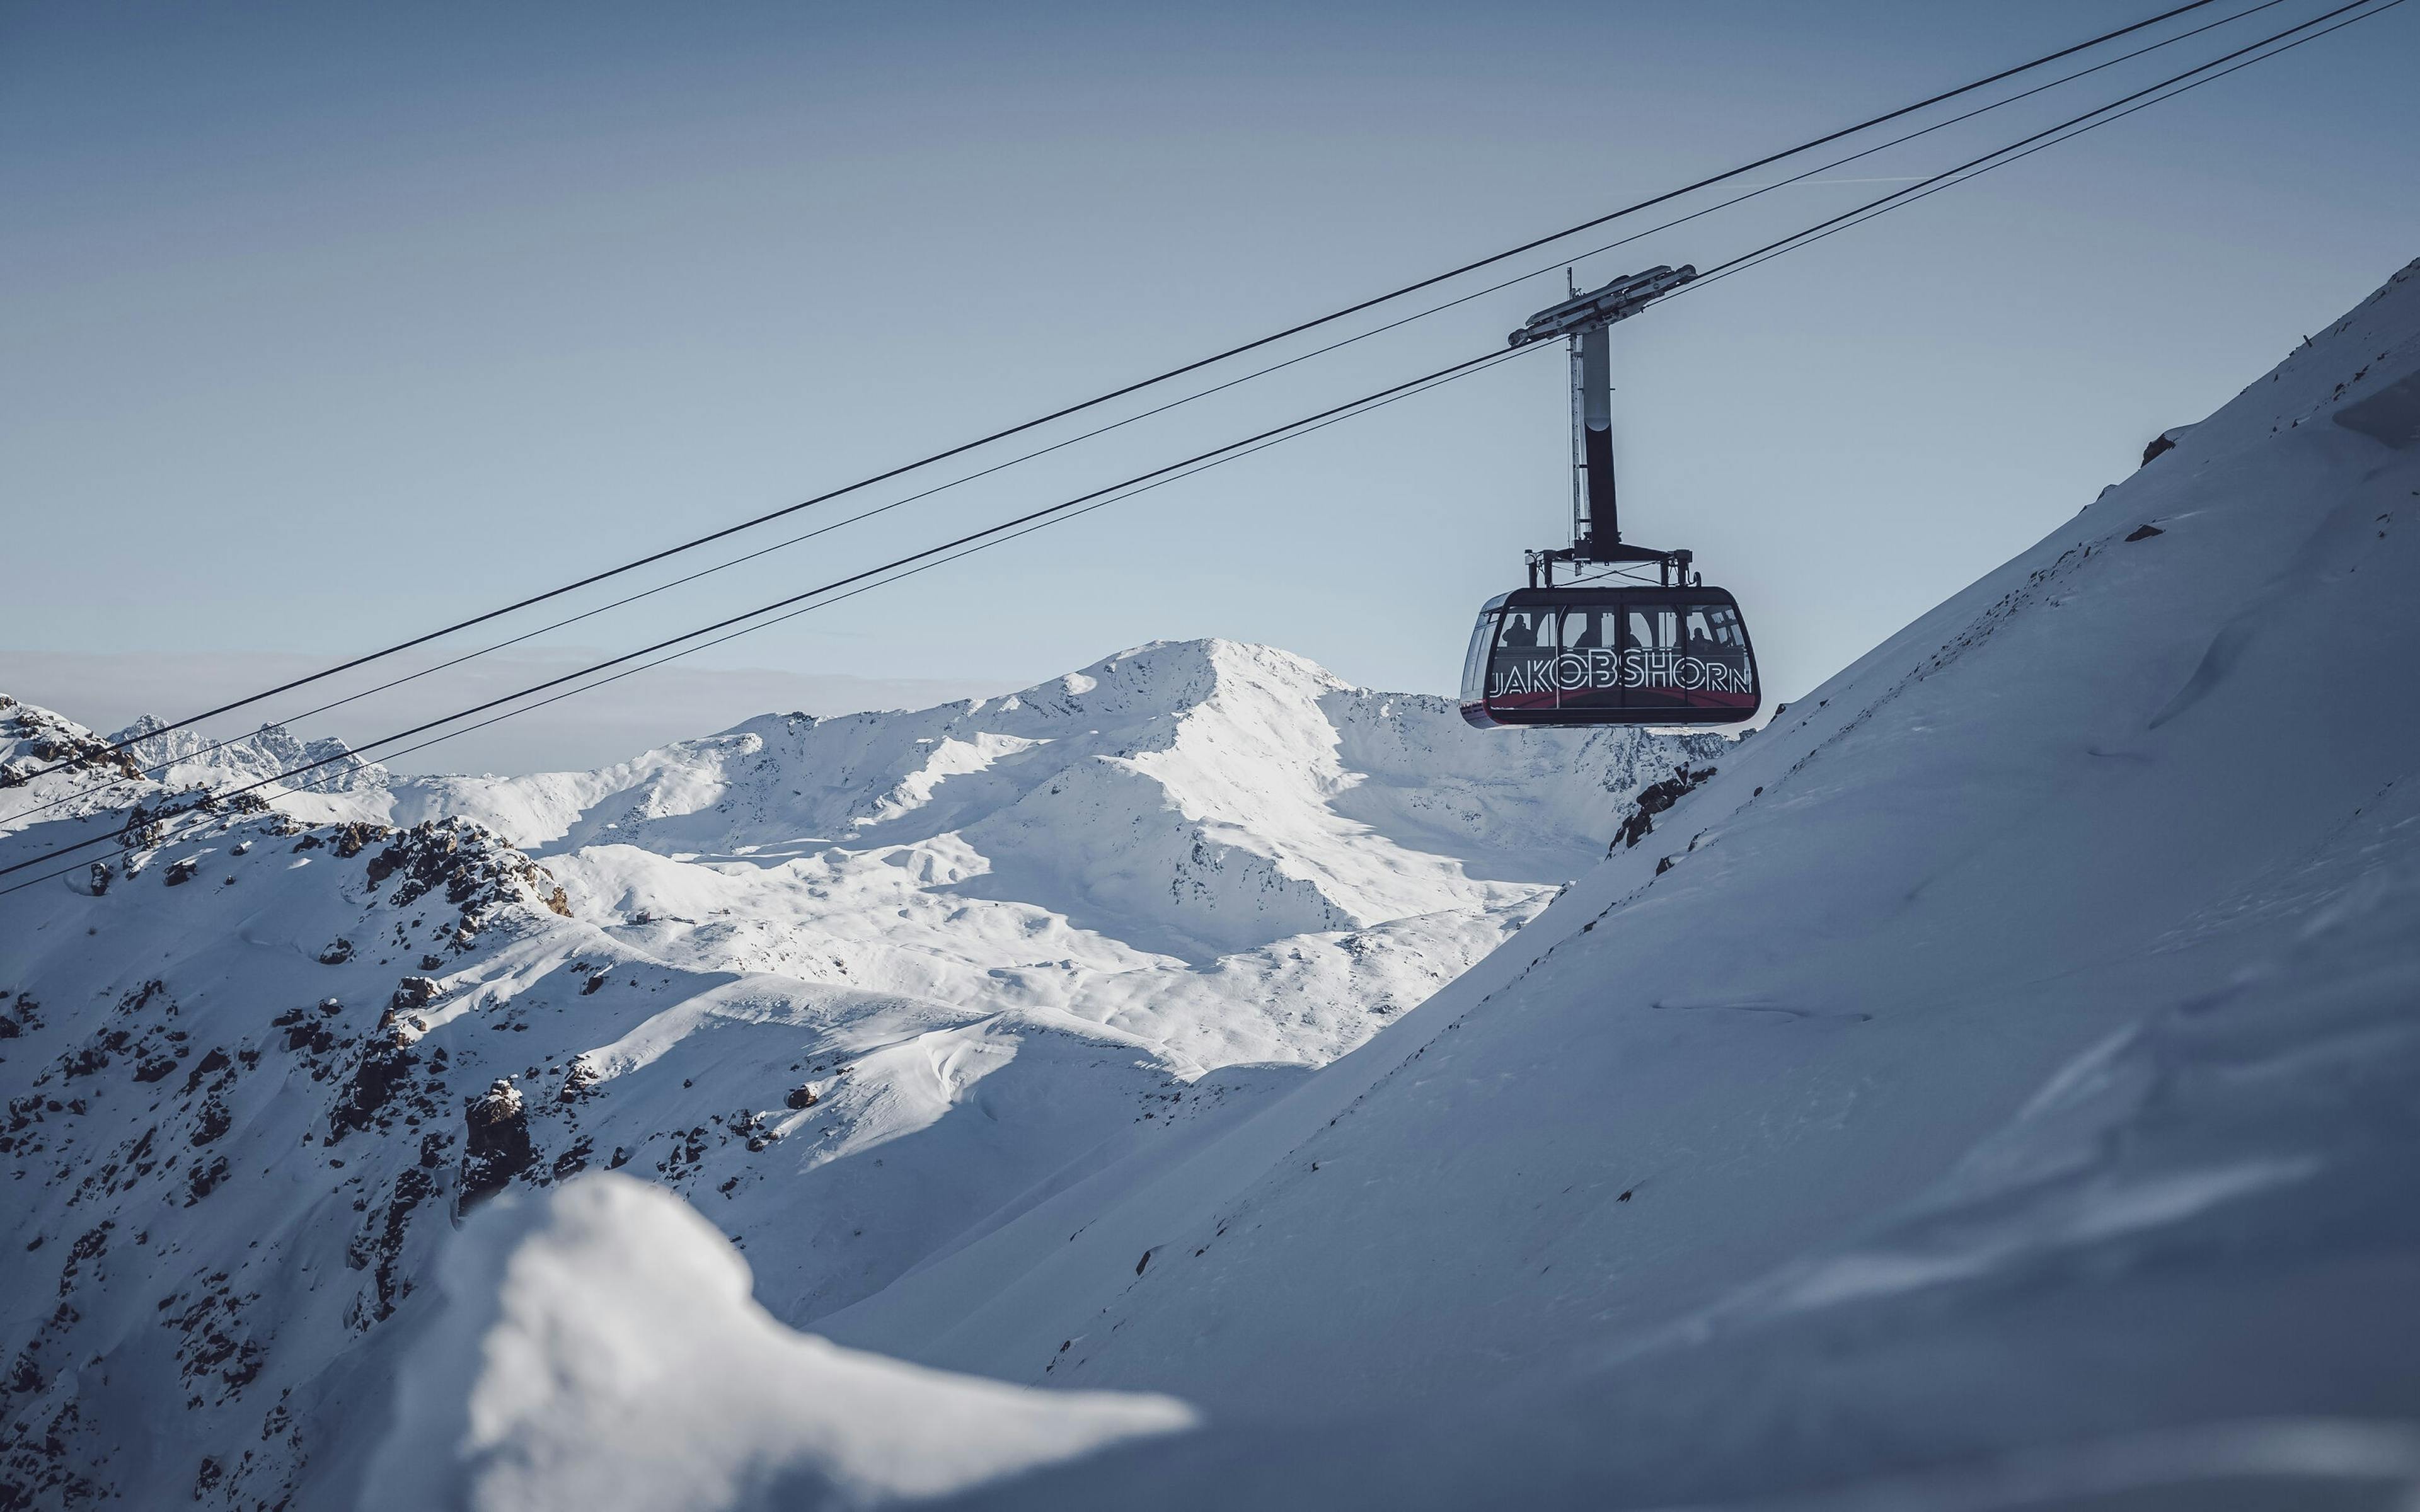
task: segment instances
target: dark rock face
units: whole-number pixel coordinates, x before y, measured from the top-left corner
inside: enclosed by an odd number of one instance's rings
[[[232,1063],[224,1048],[213,1047],[197,1061],[186,1080],[183,1090],[188,1096],[197,1090],[205,1080],[227,1069]]]
[[[129,753],[98,736],[80,733],[41,711],[25,706],[11,699],[0,704],[0,736],[13,736],[25,740],[24,754],[35,765],[18,762],[0,767],[0,787],[17,787],[30,781],[39,772],[54,768],[107,773],[117,777],[139,778],[142,773]]]
[[[291,1479],[306,1457],[284,1388],[317,1367],[328,1319],[365,1335],[402,1306],[445,1234],[460,1172],[466,1206],[509,1184],[548,1184],[583,1169],[595,1146],[575,1125],[602,1087],[597,1067],[576,1059],[521,1106],[537,1067],[466,1108],[462,1094],[518,1066],[486,1069],[458,1091],[447,1087],[449,1050],[505,1044],[466,1031],[528,1026],[483,1002],[430,1043],[431,1020],[479,976],[482,944],[524,940],[570,905],[556,879],[491,832],[463,821],[397,830],[378,825],[309,826],[242,796],[157,794],[94,825],[137,850],[132,863],[80,860],[66,885],[106,897],[104,920],[147,908],[186,921],[199,895],[120,897],[152,865],[174,887],[214,870],[246,885],[308,853],[329,901],[355,912],[323,916],[273,991],[199,972],[183,1006],[163,980],[145,980],[54,1024],[13,975],[0,991],[0,1066],[10,1077],[0,1109],[0,1174],[62,1193],[70,1221],[10,1246],[60,1288],[54,1316],[26,1311],[0,1346],[0,1508],[180,1503],[189,1483],[213,1506],[293,1505]],[[111,1482],[150,1472],[118,1422],[94,1420],[88,1383],[147,1372],[177,1390],[198,1427],[173,1497],[123,1495]],[[304,1315],[273,1304],[298,1272],[292,1235],[259,1222],[260,1184],[317,1186],[309,1222],[329,1225],[354,1276],[328,1273],[316,1245],[301,1270],[336,1290],[334,1307]],[[166,1220],[230,1240],[225,1254],[203,1257],[146,1227]],[[296,980],[316,954],[329,986]],[[176,843],[203,814],[202,846]],[[130,968],[155,952],[125,950]]]
[[[225,1134],[232,1126],[232,1118],[225,1103],[211,1095],[201,1105],[195,1125],[190,1136],[190,1143],[196,1148],[206,1146]]]
[[[464,1211],[501,1190],[530,1166],[535,1156],[522,1096],[508,1079],[498,1079],[485,1095],[471,1102],[465,1112],[467,1128],[458,1199],[459,1208]]]
[[[130,848],[139,850],[158,845],[165,837],[163,815],[172,810],[164,798],[156,810],[139,801],[129,809],[120,832],[121,842]]]
[[[381,888],[391,878],[402,877],[388,903],[404,907],[435,891],[462,911],[464,933],[474,933],[477,919],[489,909],[515,901],[536,902],[561,917],[571,917],[567,895],[548,872],[481,827],[454,818],[425,822],[402,832],[380,831],[380,839],[391,834],[394,840],[369,861],[365,875],[369,887]],[[349,841],[340,838],[337,848],[340,856],[359,852],[345,849]],[[347,837],[364,826],[348,826]]]
[[[349,1131],[365,1130],[381,1121],[380,1115],[401,1086],[409,1081],[417,1064],[411,1048],[416,1037],[409,1030],[396,1026],[372,1037],[330,1118],[329,1144],[336,1143]]]
[[[352,1320],[357,1328],[391,1318],[398,1302],[412,1289],[402,1273],[399,1263],[413,1210],[437,1192],[437,1180],[430,1168],[442,1158],[443,1136],[431,1134],[423,1139],[420,1163],[400,1172],[386,1201],[348,1246],[347,1262],[351,1268],[371,1271],[376,1302]]]
[[[596,1067],[584,1056],[574,1059],[566,1071],[564,1082],[558,1095],[558,1101],[566,1103],[577,1103],[593,1089],[600,1079]]]
[[[1653,829],[1652,816],[1668,810],[1682,797],[1716,774],[1717,768],[1710,764],[1700,768],[1682,767],[1669,778],[1648,786],[1637,796],[1631,814],[1624,820],[1608,850],[1634,847]]]
[[[443,987],[435,980],[423,976],[407,976],[400,979],[391,1000],[390,1012],[399,1014],[428,1006],[443,995]]]
[[[271,1027],[286,1030],[285,1048],[289,1051],[306,1053],[314,1057],[324,1057],[336,1048],[337,1041],[333,1028],[320,1019],[315,1018],[304,1009],[293,1008],[271,1019]],[[313,1081],[324,1080],[328,1070],[323,1066],[314,1065]]]
[[[365,823],[345,825],[339,831],[334,845],[335,855],[341,858],[349,858],[358,855],[370,844],[384,838],[392,832],[387,826]]]

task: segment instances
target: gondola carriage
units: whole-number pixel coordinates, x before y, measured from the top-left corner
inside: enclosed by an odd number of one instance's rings
[[[1540,313],[1509,338],[1512,347],[1561,336],[1571,341],[1575,426],[1574,537],[1572,547],[1528,552],[1529,586],[1498,595],[1481,607],[1466,658],[1460,702],[1466,720],[1480,727],[1735,724],[1753,718],[1762,704],[1755,656],[1741,609],[1730,592],[1704,584],[1689,550],[1652,550],[1623,544],[1619,532],[1610,432],[1609,326],[1694,279],[1694,269],[1661,267],[1622,279]],[[1606,567],[1608,576],[1655,569],[1655,583],[1554,582],[1557,565]]]
[[[1520,589],[1493,598],[1482,608],[1469,645],[1461,694],[1465,717],[1479,725],[1731,724],[1755,717],[1761,703],[1753,649],[1733,595],[1720,588],[1566,586]]]

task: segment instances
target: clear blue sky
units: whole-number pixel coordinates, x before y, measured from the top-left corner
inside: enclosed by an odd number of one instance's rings
[[[1053,6],[0,6],[0,509],[7,566],[0,684],[104,725],[363,648],[904,460],[2157,10],[2155,2],[1706,4]],[[2200,417],[2420,250],[2420,6],[2407,7],[1628,323],[1616,342],[1617,432],[1632,537],[1690,548],[1748,604],[1772,688],[1793,697],[1920,610],[2076,512],[2164,427]],[[586,715],[439,748],[411,765],[513,767],[588,761],[783,702],[844,706],[1031,682],[1145,640],[1214,635],[1281,644],[1377,687],[1445,691],[1473,609],[1563,527],[1568,448],[1560,361],[1528,360],[706,655],[697,678],[632,680]],[[1561,288],[1559,274],[522,648],[544,656],[629,646],[1488,347]],[[2328,7],[2289,0],[2234,25],[1841,172],[1844,178],[1927,173]],[[1580,265],[1585,281],[1660,261],[1713,263],[1889,187],[1803,185]],[[309,725],[363,739],[433,703],[385,702]]]

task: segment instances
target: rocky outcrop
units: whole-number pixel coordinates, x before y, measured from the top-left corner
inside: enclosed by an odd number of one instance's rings
[[[465,1211],[501,1190],[528,1168],[535,1157],[523,1096],[508,1078],[494,1081],[487,1093],[470,1103],[465,1112],[466,1133],[458,1207]]]
[[[20,787],[55,769],[85,775],[101,774],[115,778],[139,778],[140,770],[127,753],[113,748],[111,743],[54,714],[0,695],[0,789]]]
[[[458,819],[447,818],[420,824],[394,834],[394,840],[369,860],[365,876],[368,887],[380,890],[391,878],[402,878],[386,901],[402,907],[434,892],[459,910],[466,929],[475,930],[477,920],[493,908],[515,903],[528,903],[570,918],[567,896],[550,872],[483,827]],[[348,847],[356,833],[372,826],[348,825],[337,846],[338,856],[361,854],[367,841]]]
[[[1665,811],[1703,782],[1716,775],[1717,768],[1711,764],[1700,767],[1681,766],[1672,776],[1646,786],[1638,793],[1608,849],[1609,856],[1614,850],[1633,848],[1653,829],[1653,816]]]
[[[278,784],[291,790],[329,793],[362,793],[384,785],[386,770],[357,756],[345,742],[332,737],[304,742],[281,726],[268,724],[250,733],[216,741],[191,728],[169,729],[159,717],[146,714],[110,738],[110,743],[125,746],[125,754],[170,787],[238,787],[295,774]]]

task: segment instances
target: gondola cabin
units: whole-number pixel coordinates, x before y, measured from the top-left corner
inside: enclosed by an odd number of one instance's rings
[[[1475,726],[1735,724],[1754,718],[1761,703],[1756,659],[1733,595],[1719,587],[1563,587],[1527,588],[1498,595],[1481,608],[1466,656],[1461,691],[1462,713]]]
[[[1569,341],[1574,422],[1573,545],[1527,552],[1530,586],[1494,597],[1482,607],[1466,653],[1461,689],[1461,712],[1473,726],[1733,725],[1755,718],[1761,702],[1755,655],[1739,607],[1729,591],[1704,585],[1689,550],[1657,550],[1623,543],[1618,519],[1610,411],[1609,328],[1695,280],[1695,268],[1657,266],[1541,311],[1507,339],[1513,348],[1556,338]],[[1595,566],[1633,579],[1624,585],[1554,584],[1560,564],[1579,573]],[[1652,586],[1638,579],[1652,566],[1658,579]]]

